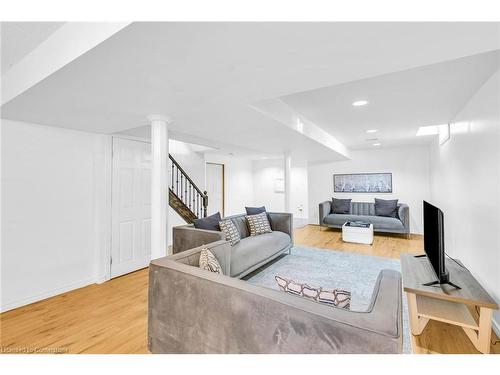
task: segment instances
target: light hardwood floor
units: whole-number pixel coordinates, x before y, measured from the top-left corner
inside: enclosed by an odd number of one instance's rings
[[[17,309],[5,313],[0,315],[0,353],[19,352],[106,353],[147,353],[147,297],[148,269],[143,269],[99,285],[92,285]],[[373,246],[342,243],[340,231],[325,229],[310,225],[295,231],[295,243],[299,245],[396,258],[402,253],[422,253],[423,245],[421,236],[413,235],[408,239],[400,236],[386,235],[375,235]],[[412,337],[413,350],[417,353],[477,353],[461,328],[443,323],[431,321],[421,335]],[[500,353],[500,343],[491,347],[491,353]],[[493,333],[492,340],[498,339]]]

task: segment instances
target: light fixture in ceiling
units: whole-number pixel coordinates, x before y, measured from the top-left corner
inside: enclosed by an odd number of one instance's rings
[[[367,105],[368,103],[368,101],[366,100],[357,100],[352,103],[352,105],[356,107],[361,106]]]
[[[365,131],[367,132],[365,133],[372,134],[378,132],[378,130],[376,129],[369,129]]]
[[[371,144],[376,147],[381,146],[381,143],[380,142],[376,142],[376,143]]]

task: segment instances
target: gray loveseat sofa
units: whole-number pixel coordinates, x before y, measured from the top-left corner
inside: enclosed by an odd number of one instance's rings
[[[379,232],[384,232],[410,235],[410,227],[409,208],[407,204],[401,203],[398,204],[398,217],[394,218],[393,217],[375,216],[375,210],[374,203],[366,202],[351,202],[350,210],[350,214],[336,214],[332,213],[332,201],[326,201],[319,204],[319,225],[334,228],[341,228],[344,223],[348,221],[354,221],[358,220],[372,223],[374,231]]]
[[[236,226],[240,234],[241,238],[240,242],[231,247],[231,251],[230,264],[227,265],[228,275],[234,277],[241,278],[285,252],[290,251],[293,245],[293,216],[289,213],[275,213],[269,212],[267,215],[273,232],[251,237],[247,224],[245,214],[236,215],[224,218],[231,219]],[[203,245],[222,240],[225,240],[225,236],[222,232],[209,230],[198,229],[191,225],[178,226],[173,228],[173,252],[174,254]]]
[[[229,277],[230,269],[231,247],[227,241],[218,241],[207,246],[220,261],[224,276],[200,269],[198,263],[201,246],[163,258],[152,261],[149,270],[148,345],[151,353],[400,353],[402,349],[402,307],[401,278],[398,272],[386,269],[380,273],[373,292],[371,302],[366,311],[351,311],[325,305],[280,291],[253,285],[240,279]]]

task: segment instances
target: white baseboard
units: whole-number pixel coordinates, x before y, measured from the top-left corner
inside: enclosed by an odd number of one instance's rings
[[[1,313],[21,307],[36,302],[64,293],[86,286],[93,284],[96,282],[95,278],[89,278],[73,283],[39,294],[10,302],[5,303],[0,306],[0,311]]]

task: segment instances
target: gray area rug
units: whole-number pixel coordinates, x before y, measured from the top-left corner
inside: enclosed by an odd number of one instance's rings
[[[400,260],[330,250],[325,250],[298,246],[293,248],[291,254],[282,256],[251,274],[247,281],[253,284],[279,290],[274,277],[278,275],[288,278],[300,283],[306,283],[312,286],[328,289],[340,288],[351,291],[351,310],[363,311],[368,307],[377,277],[381,270],[386,269],[401,271]],[[403,353],[412,353],[409,328],[406,296],[403,292]]]

